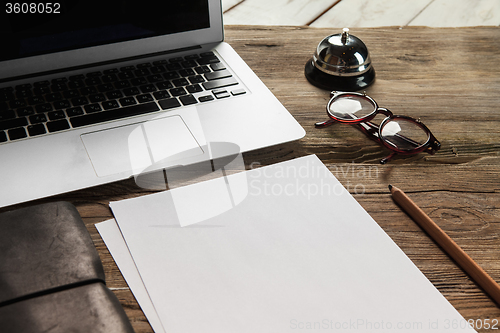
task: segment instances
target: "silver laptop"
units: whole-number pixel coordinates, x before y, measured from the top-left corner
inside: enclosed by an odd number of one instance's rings
[[[243,152],[298,139],[305,135],[303,129],[227,43],[223,42],[222,10],[220,0],[142,1],[66,1],[28,6],[20,3],[8,8],[2,18],[0,60],[0,207],[129,178],[135,175],[156,170],[191,164],[223,156],[236,150]],[[228,144],[234,149],[211,149],[218,144]]]

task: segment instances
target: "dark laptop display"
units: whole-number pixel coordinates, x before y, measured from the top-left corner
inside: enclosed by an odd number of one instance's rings
[[[14,3],[6,4],[0,15],[0,36],[2,43],[0,50],[0,61],[105,44],[206,28],[210,27],[208,4],[208,0],[176,0],[162,1],[152,0],[130,1],[124,0],[104,1],[61,1],[54,3],[35,2],[31,3]]]

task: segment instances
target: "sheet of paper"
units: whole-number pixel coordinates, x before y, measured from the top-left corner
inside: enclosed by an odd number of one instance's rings
[[[180,333],[218,332],[261,333],[294,332],[301,330],[327,330],[347,332],[401,331],[410,332],[474,332],[459,314],[345,189],[315,155],[223,177],[227,193],[223,193],[221,179],[214,180],[110,204],[122,234],[145,287],[165,331]],[[189,209],[196,211],[196,220],[183,221]],[[461,329],[451,324],[462,322]],[[200,218],[205,213],[208,219]]]
[[[164,329],[143,283],[125,242],[115,220],[111,219],[97,224],[95,225],[99,233],[103,239],[117,265],[122,273],[133,294],[140,305],[152,328],[157,333],[165,333]]]

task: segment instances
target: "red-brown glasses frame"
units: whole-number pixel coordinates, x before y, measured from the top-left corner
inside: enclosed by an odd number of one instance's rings
[[[382,159],[379,163],[385,164],[397,154],[410,155],[417,154],[424,151],[430,154],[433,154],[440,149],[441,144],[434,136],[428,128],[419,120],[407,116],[395,115],[388,109],[379,107],[375,100],[363,93],[351,92],[340,92],[332,91],[330,95],[330,99],[326,107],[328,116],[332,119],[314,124],[316,128],[323,128],[331,125],[336,122],[358,125],[357,127],[371,139],[393,151],[390,155]],[[400,119],[411,122],[420,127],[427,135],[427,141],[422,144],[418,143],[407,137],[397,134],[399,138],[416,146],[412,149],[400,149],[389,141],[384,139],[382,135],[383,128],[391,121],[396,119]],[[351,97],[355,96],[366,99],[374,105],[374,110],[365,116],[360,118],[350,119],[343,119],[335,117],[331,112],[330,108],[331,104],[341,98]],[[377,114],[382,114],[387,117],[381,122],[380,126],[370,122]]]

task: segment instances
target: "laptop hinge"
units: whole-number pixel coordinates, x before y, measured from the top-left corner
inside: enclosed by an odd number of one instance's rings
[[[194,46],[164,51],[157,52],[136,56],[128,57],[106,61],[100,62],[91,63],[83,65],[74,66],[58,69],[40,72],[18,76],[11,77],[0,79],[0,83],[20,80],[61,73],[95,67],[136,60],[175,53],[194,50],[203,48],[199,45]]]

